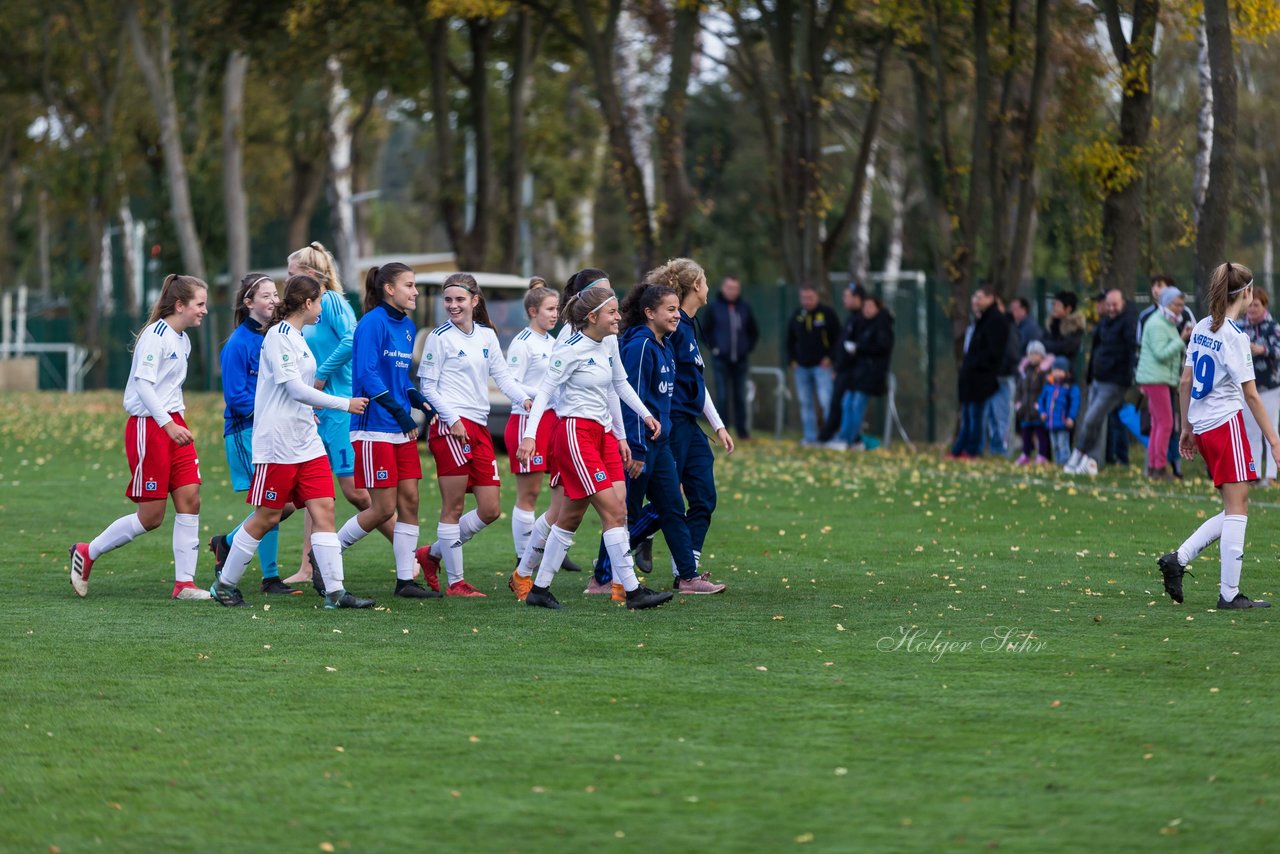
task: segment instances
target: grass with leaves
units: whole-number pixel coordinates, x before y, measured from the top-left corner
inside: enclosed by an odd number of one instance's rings
[[[660,610],[636,613],[578,593],[585,579],[562,572],[555,586],[567,609],[552,613],[515,604],[504,583],[512,561],[506,518],[467,546],[468,578],[491,596],[485,600],[393,601],[389,545],[374,536],[347,554],[348,586],[387,607],[371,612],[323,612],[314,594],[267,601],[244,585],[253,610],[171,601],[170,523],[97,563],[88,599],[76,599],[67,582],[67,548],[127,511],[118,393],[81,395],[3,395],[0,410],[0,514],[5,526],[0,635],[0,849],[20,851],[140,850],[375,850],[578,851],[1060,849],[1270,849],[1279,827],[1280,785],[1271,763],[1280,666],[1273,654],[1276,611],[1216,614],[1217,549],[1194,564],[1183,607],[1163,596],[1154,561],[1216,507],[1212,486],[1201,477],[1153,488],[1120,471],[1087,482],[999,462],[955,465],[930,454],[798,452],[794,444],[758,440],[717,461],[720,501],[703,564],[730,588],[722,597],[680,597]],[[189,395],[189,418],[203,454],[202,536],[226,530],[247,508],[228,486],[216,397]],[[1243,588],[1254,598],[1280,592],[1276,500],[1261,492],[1251,513]],[[281,530],[283,568],[299,560],[297,522]],[[424,481],[423,531],[433,531],[439,497]],[[585,523],[574,555],[590,558],[599,527]],[[196,579],[212,576],[206,551]]]

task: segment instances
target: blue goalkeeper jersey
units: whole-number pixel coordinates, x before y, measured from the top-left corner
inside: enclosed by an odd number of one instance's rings
[[[303,326],[303,335],[316,360],[317,366],[315,378],[326,382],[324,392],[341,397],[352,397],[352,370],[351,366],[353,334],[357,324],[354,310],[344,296],[336,291],[325,291],[321,297],[322,312],[317,324]]]
[[[398,420],[388,407],[406,412],[411,409],[406,390],[413,384],[410,374],[410,366],[416,331],[415,323],[402,312],[384,303],[366,313],[357,324],[353,335],[351,364],[352,378],[352,397],[368,397],[371,401],[364,414],[351,414],[351,432],[400,434],[404,432]],[[373,400],[385,394],[380,404]]]

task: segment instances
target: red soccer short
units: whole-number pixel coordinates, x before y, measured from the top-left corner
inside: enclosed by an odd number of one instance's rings
[[[504,436],[508,454],[511,474],[523,474],[545,472],[549,469],[548,461],[549,447],[552,441],[556,419],[554,413],[548,411],[539,422],[535,438],[535,448],[534,455],[528,464],[520,464],[516,453],[528,421],[528,415],[510,415],[504,431]]]
[[[303,507],[308,500],[335,497],[332,470],[326,455],[301,463],[269,463],[255,464],[253,477],[247,500],[250,505],[279,509],[291,502],[298,507]]]
[[[438,419],[429,439],[429,447],[435,459],[438,477],[466,476],[468,491],[480,486],[501,486],[494,446],[487,426],[464,418],[460,422],[465,426],[467,438],[463,440],[453,436],[442,419]]]
[[[125,427],[125,451],[132,477],[126,487],[126,495],[130,500],[139,503],[166,499],[172,491],[190,484],[200,484],[199,463],[195,442],[179,447],[153,418],[144,416],[130,416]],[[186,428],[182,413],[170,413],[174,423]]]
[[[555,459],[566,497],[574,500],[587,498],[610,487],[615,482],[623,482],[624,472],[617,439],[598,422],[588,419],[570,417],[561,419],[553,442]]]
[[[1195,437],[1197,447],[1206,464],[1216,488],[1228,483],[1248,482],[1258,480],[1258,474],[1245,431],[1242,411],[1238,411],[1231,419],[1215,428]]]
[[[363,489],[388,488],[397,486],[400,480],[422,479],[421,462],[415,440],[398,443],[362,440],[353,442],[355,453],[355,487]]]

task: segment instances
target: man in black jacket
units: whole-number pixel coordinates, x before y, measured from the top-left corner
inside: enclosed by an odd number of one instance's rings
[[[730,275],[724,278],[716,299],[708,306],[701,321],[702,334],[712,353],[717,403],[723,418],[733,423],[740,439],[750,439],[747,403],[747,382],[750,368],[749,356],[756,346],[759,336],[758,328],[750,306],[741,296],[742,288],[738,277]]]
[[[1092,337],[1092,347],[1086,375],[1089,384],[1087,407],[1077,432],[1075,449],[1064,468],[1065,473],[1097,475],[1098,463],[1090,454],[1101,437],[1111,412],[1122,405],[1125,394],[1133,382],[1135,338],[1135,319],[1119,289],[1107,292],[1101,306],[1101,317]]]
[[[816,445],[819,430],[818,415],[815,409],[815,397],[823,419],[829,417],[833,389],[832,354],[836,341],[838,319],[832,307],[821,304],[816,289],[810,285],[802,285],[799,291],[800,308],[793,314],[787,326],[786,341],[786,354],[794,375],[803,431],[803,445]]]
[[[835,448],[847,443],[834,439],[842,426],[844,407],[844,397],[852,388],[852,375],[857,357],[855,353],[858,331],[864,322],[862,310],[867,293],[860,284],[852,283],[842,292],[842,303],[847,313],[834,353],[834,386],[830,411],[818,441],[824,443],[836,441]]]
[[[994,293],[986,285],[975,290],[970,303],[976,320],[968,336],[963,360],[958,375],[958,394],[961,412],[960,427],[950,455],[957,458],[975,458],[981,455],[984,404],[997,392],[999,375],[1004,360],[1010,326],[1003,314],[996,305]]]

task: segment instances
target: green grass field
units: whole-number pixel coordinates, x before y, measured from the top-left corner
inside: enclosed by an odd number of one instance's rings
[[[1183,607],[1164,597],[1153,561],[1216,507],[1212,487],[1202,477],[1154,489],[1121,472],[1086,483],[1002,463],[944,464],[935,455],[800,453],[794,445],[759,441],[718,462],[720,502],[703,565],[731,585],[725,596],[679,598],[661,610],[636,613],[578,593],[586,579],[562,572],[555,587],[567,609],[552,613],[515,604],[505,586],[512,547],[505,517],[467,547],[468,577],[491,598],[406,604],[392,598],[390,546],[375,536],[347,553],[348,587],[388,606],[375,612],[324,612],[313,594],[265,602],[246,576],[251,611],[171,601],[170,524],[99,561],[84,601],[67,584],[67,548],[127,511],[119,394],[0,396],[0,515],[4,529],[0,615],[0,848],[6,851],[157,850],[364,851],[406,849],[499,851],[658,850],[1274,850],[1280,787],[1272,762],[1279,674],[1273,612],[1216,613],[1217,548],[1195,563]],[[189,417],[203,455],[203,537],[229,528],[247,508],[229,489],[221,444],[220,399],[191,394]],[[1254,598],[1280,593],[1276,498],[1261,492],[1251,513],[1243,588]],[[282,530],[282,565],[291,571],[300,537],[296,521]],[[439,494],[424,480],[423,532],[434,532]],[[573,554],[585,563],[594,552],[598,526],[585,525]],[[197,581],[209,583],[212,563],[203,551]]]

